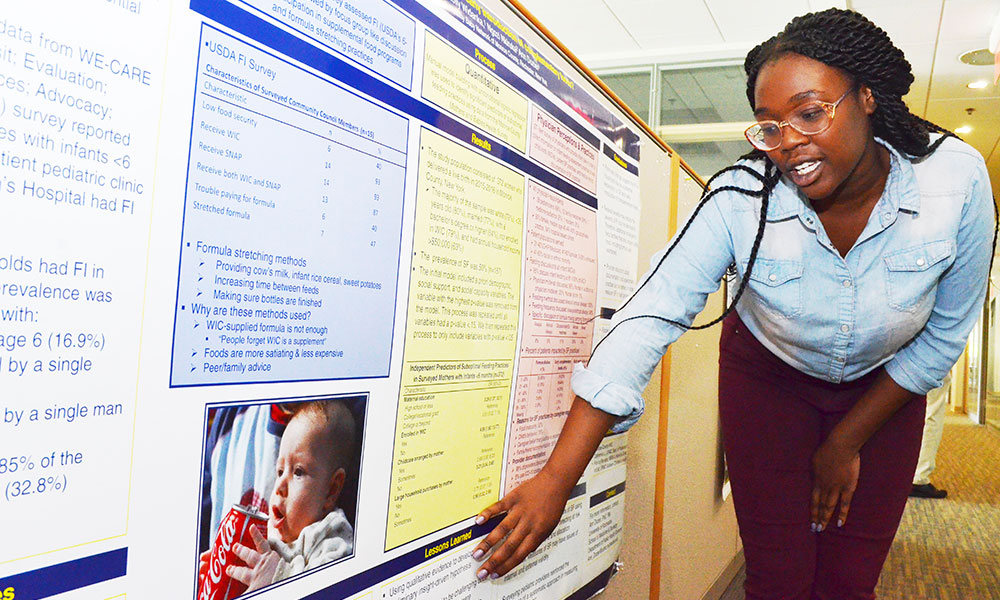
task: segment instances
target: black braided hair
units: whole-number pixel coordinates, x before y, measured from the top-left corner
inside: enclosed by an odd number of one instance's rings
[[[638,315],[622,319],[593,347],[591,357],[603,342],[619,326],[628,321],[645,318],[650,318],[668,323],[687,330],[706,329],[724,320],[732,311],[746,288],[764,232],[770,195],[782,176],[776,167],[768,160],[763,174],[745,165],[737,164],[721,170],[712,176],[706,184],[699,202],[681,230],[675,237],[657,264],[651,271],[650,275],[621,306],[618,311],[623,310],[628,305],[662,265],[667,257],[684,235],[700,211],[714,195],[726,191],[733,191],[760,198],[761,204],[758,228],[748,261],[747,270],[732,300],[720,316],[708,323],[701,325],[689,325],[657,315]],[[758,191],[729,185],[711,189],[713,181],[726,172],[743,171],[749,173],[763,185]],[[747,155],[742,158],[751,157]]]
[[[857,83],[871,88],[877,107],[871,118],[874,135],[886,140],[896,149],[912,157],[922,157],[931,154],[950,132],[910,112],[902,99],[914,81],[911,66],[900,49],[893,44],[886,32],[858,12],[832,8],[826,10],[797,17],[787,24],[783,31],[752,49],[745,58],[744,67],[747,77],[747,95],[751,108],[755,108],[754,88],[761,68],[768,63],[790,53],[807,57],[844,71]],[[946,134],[932,144],[928,143],[930,131]],[[753,153],[761,157],[762,152]]]

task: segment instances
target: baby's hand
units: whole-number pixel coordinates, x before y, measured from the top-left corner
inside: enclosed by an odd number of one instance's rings
[[[258,589],[271,584],[280,561],[280,557],[277,552],[271,549],[267,541],[257,528],[251,527],[251,536],[256,547],[256,551],[238,543],[234,544],[233,551],[237,557],[246,563],[247,567],[229,565],[226,574],[248,586],[247,592]]]

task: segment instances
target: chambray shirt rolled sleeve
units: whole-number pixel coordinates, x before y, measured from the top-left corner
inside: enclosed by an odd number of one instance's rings
[[[943,378],[964,350],[968,337],[978,318],[988,286],[988,275],[994,230],[994,212],[990,184],[984,163],[979,159],[962,211],[962,216],[956,240],[956,259],[939,280],[934,306],[924,328],[885,364],[886,373],[900,386],[916,394],[924,394],[940,385]]]
[[[611,323],[612,329],[598,347],[587,365],[576,364],[571,381],[574,392],[593,406],[620,418],[611,430],[617,433],[627,430],[639,419],[644,409],[642,393],[664,352],[685,330],[655,317],[689,325],[705,305],[708,295],[718,289],[726,269],[733,261],[733,243],[727,219],[732,217],[731,201],[747,202],[746,198],[734,198],[732,192],[722,192],[709,200],[690,222],[686,232],[664,261],[656,268],[667,249],[662,250],[652,258],[650,271],[642,278],[643,282],[632,300],[616,313]],[[747,184],[751,190],[760,187]],[[757,217],[749,211],[745,212],[753,218]]]
[[[619,417],[612,428],[612,433],[618,433],[626,431],[636,423],[644,412],[644,402],[641,394],[626,386],[614,382],[586,368],[583,363],[575,363],[572,378],[572,386],[575,393],[586,400],[593,406],[605,412]]]

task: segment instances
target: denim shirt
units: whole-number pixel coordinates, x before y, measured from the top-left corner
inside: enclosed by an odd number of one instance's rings
[[[930,156],[912,161],[881,140],[877,141],[890,150],[891,166],[884,190],[854,246],[843,258],[832,244],[808,199],[783,177],[770,196],[762,242],[747,287],[736,308],[744,324],[763,345],[788,364],[810,376],[836,383],[856,379],[881,366],[898,385],[920,395],[938,386],[963,351],[986,294],[994,227],[993,202],[984,160],[972,147],[950,137]],[[614,316],[612,326],[631,316],[650,314],[689,324],[702,309],[709,294],[717,290],[728,266],[735,264],[738,278],[730,286],[734,291],[743,279],[759,222],[761,199],[727,190],[715,195],[691,221],[687,232],[658,270],[649,270],[636,297]],[[643,412],[642,392],[665,349],[685,330],[654,319],[636,319],[622,324],[606,338],[587,364],[575,364],[572,380],[573,391],[597,408],[620,417],[614,431],[625,431]],[[717,186],[733,185],[757,191],[762,184],[750,174],[736,171],[719,176]],[[763,163],[740,161],[761,173]],[[662,249],[650,262],[655,267],[664,253]]]

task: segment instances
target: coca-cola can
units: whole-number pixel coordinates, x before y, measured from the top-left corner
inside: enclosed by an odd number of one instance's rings
[[[237,557],[233,549],[236,542],[255,550],[255,545],[251,536],[251,528],[256,527],[261,534],[266,537],[267,516],[250,508],[239,505],[234,505],[220,524],[216,538],[211,550],[208,567],[198,595],[198,600],[229,600],[238,596],[245,592],[247,586],[226,574],[228,565],[245,566],[244,562]]]

